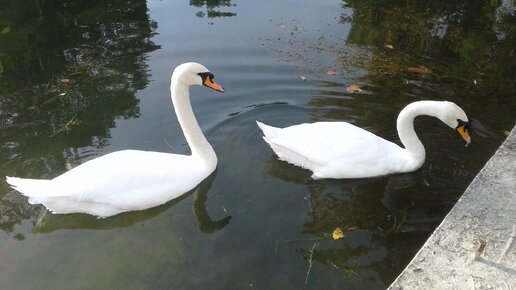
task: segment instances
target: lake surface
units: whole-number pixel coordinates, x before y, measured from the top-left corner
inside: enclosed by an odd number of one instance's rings
[[[186,61],[197,61],[209,68],[226,91],[223,95],[200,87],[191,88],[192,102],[198,121],[219,157],[218,169],[194,191],[157,208],[123,214],[100,220],[84,214],[60,215],[45,214],[45,207],[31,204],[1,180],[0,186],[0,284],[7,289],[384,289],[398,276],[504,139],[516,122],[515,5],[508,1],[406,3],[402,1],[283,1],[68,1],[63,4],[46,1],[12,1],[0,8],[0,175],[51,179],[72,167],[104,154],[126,148],[181,153],[190,153],[171,107],[169,90],[172,68]],[[458,134],[434,118],[419,117],[415,127],[428,152],[425,164],[417,172],[367,179],[317,181],[307,186],[305,181],[311,173],[277,160],[262,138],[255,119],[278,127],[313,121],[347,121],[400,144],[395,127],[397,114],[406,104],[419,100],[450,100],[464,108],[472,123],[472,144],[466,148]],[[330,238],[335,227],[344,229],[345,237],[336,241]],[[352,84],[360,85],[363,91],[351,93],[345,89]],[[431,73],[413,73],[408,68],[430,68]],[[313,213],[303,196],[311,192]]]

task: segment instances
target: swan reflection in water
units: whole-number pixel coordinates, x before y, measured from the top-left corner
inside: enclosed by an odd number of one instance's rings
[[[43,215],[36,223],[33,229],[34,233],[47,233],[63,229],[86,229],[105,230],[122,227],[128,227],[151,219],[172,208],[177,204],[193,194],[193,201],[192,208],[200,231],[205,234],[210,234],[220,230],[228,224],[232,217],[228,216],[215,221],[210,217],[206,207],[206,202],[208,198],[208,194],[216,175],[216,171],[199,184],[195,189],[188,193],[163,205],[145,210],[122,213],[115,216],[104,219],[98,219],[90,215],[82,214],[54,215],[47,211]]]
[[[310,223],[317,223],[319,216],[332,216],[336,218],[354,212],[359,216],[366,213],[367,209],[373,212],[381,212],[386,215],[402,212],[412,203],[414,198],[424,198],[415,195],[423,188],[428,188],[425,170],[404,174],[399,174],[372,178],[352,179],[333,179],[311,180],[309,171],[284,162],[271,155],[264,169],[265,174],[278,178],[286,182],[297,184],[305,188],[300,188],[299,197],[300,202],[306,202],[309,215],[311,219]]]

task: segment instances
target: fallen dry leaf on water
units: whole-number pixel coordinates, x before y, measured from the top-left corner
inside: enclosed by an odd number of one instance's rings
[[[413,73],[424,74],[431,74],[432,72],[433,71],[425,66],[420,66],[418,67],[413,67],[406,69],[409,71]]]
[[[334,69],[331,69],[327,71],[327,75],[336,75],[337,73],[338,72]]]
[[[344,234],[340,227],[339,227],[335,228],[335,229],[332,234],[332,238],[335,240],[339,239],[344,237]]]
[[[391,44],[385,44],[385,47],[389,49],[394,49],[394,46]]]
[[[353,85],[349,85],[346,89],[347,92],[350,93],[358,92],[362,91],[362,90],[361,86],[355,85],[357,84],[351,84]]]

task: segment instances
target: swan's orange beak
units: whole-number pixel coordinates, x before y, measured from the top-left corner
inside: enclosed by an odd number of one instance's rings
[[[222,93],[224,93],[224,91],[223,87],[218,84],[208,77],[207,77],[203,83],[203,85],[208,87],[214,90],[218,91]]]
[[[466,142],[466,147],[471,143],[471,139],[469,135],[468,131],[466,127],[466,125],[461,125],[456,128],[457,131],[460,135]]]

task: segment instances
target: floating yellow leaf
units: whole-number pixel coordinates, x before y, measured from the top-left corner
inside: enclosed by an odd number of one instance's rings
[[[353,85],[349,85],[346,89],[347,92],[350,93],[358,92],[362,91],[362,88],[359,86],[355,84],[351,84]]]
[[[340,227],[339,227],[335,228],[335,229],[332,234],[332,238],[335,240],[342,238],[345,236],[343,232]]]

